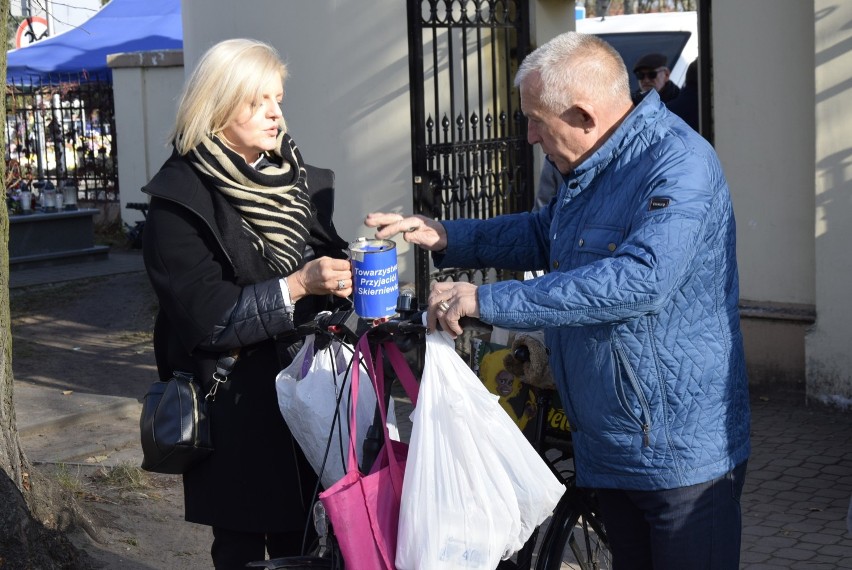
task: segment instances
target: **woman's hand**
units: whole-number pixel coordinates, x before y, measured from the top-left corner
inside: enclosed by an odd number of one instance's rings
[[[378,228],[375,237],[379,239],[386,239],[402,232],[404,240],[430,251],[441,251],[447,247],[447,236],[443,225],[439,222],[421,215],[415,215],[407,217],[400,214],[388,213],[369,213],[365,219],[364,224],[368,227]]]
[[[350,260],[322,257],[310,261],[298,270],[286,277],[292,301],[294,302],[307,295],[323,295],[330,294],[345,298],[351,294],[353,285]]]

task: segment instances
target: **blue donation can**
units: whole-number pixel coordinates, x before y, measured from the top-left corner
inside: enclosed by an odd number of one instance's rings
[[[398,294],[398,270],[396,244],[389,240],[359,238],[349,245],[353,274],[353,295],[356,314],[363,318],[382,318],[395,314]]]

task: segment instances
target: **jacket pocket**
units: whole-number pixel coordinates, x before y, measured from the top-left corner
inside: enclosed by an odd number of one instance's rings
[[[575,252],[578,254],[594,254],[597,256],[612,256],[616,249],[623,241],[625,232],[624,228],[614,226],[589,224],[583,227],[575,244]]]
[[[616,394],[625,414],[634,422],[636,427],[642,432],[643,445],[648,447],[650,443],[649,435],[651,427],[651,417],[649,405],[636,375],[628,359],[625,351],[620,341],[616,337],[613,341],[613,353]]]

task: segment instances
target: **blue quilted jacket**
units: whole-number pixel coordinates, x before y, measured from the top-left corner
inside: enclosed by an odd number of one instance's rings
[[[663,106],[653,92],[635,109],[602,147],[571,173],[549,207],[534,214],[520,213],[484,220],[446,221],[449,249],[434,258],[439,267],[499,267],[516,270],[549,269],[549,273],[533,280],[499,282],[478,287],[481,318],[487,322],[515,330],[544,329],[551,352],[551,364],[572,429],[579,486],[653,490],[692,485],[716,478],[747,459],[750,450],[748,389],[738,308],[738,286],[734,216],[727,184],[713,147]]]

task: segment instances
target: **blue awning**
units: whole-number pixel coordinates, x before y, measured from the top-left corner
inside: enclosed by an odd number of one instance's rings
[[[108,54],[166,49],[183,49],[180,0],[112,0],[78,28],[60,34],[8,52],[7,84],[24,84],[68,81],[70,77],[84,81],[94,79],[111,81],[112,75],[106,60]]]

